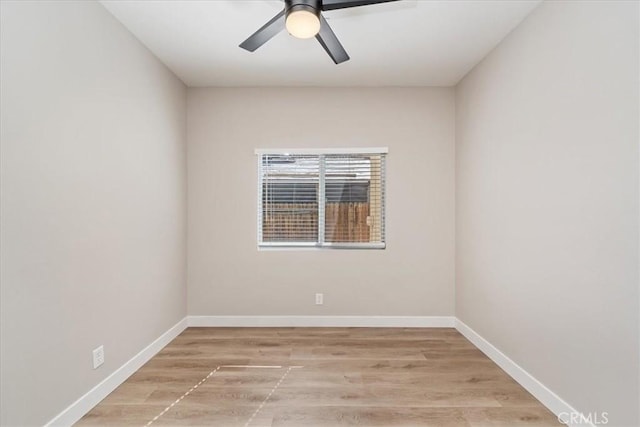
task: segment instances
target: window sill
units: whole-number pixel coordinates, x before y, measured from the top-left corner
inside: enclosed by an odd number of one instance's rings
[[[386,243],[326,243],[322,244],[316,243],[302,243],[280,242],[273,242],[269,243],[258,243],[258,251],[285,250],[325,250],[346,249],[351,250],[355,249],[368,250],[375,250],[386,249]]]

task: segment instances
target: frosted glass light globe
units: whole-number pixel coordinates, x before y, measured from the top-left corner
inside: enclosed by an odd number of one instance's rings
[[[289,13],[286,19],[286,27],[288,32],[295,37],[303,39],[314,37],[320,31],[320,20],[314,13],[304,10],[299,10]]]

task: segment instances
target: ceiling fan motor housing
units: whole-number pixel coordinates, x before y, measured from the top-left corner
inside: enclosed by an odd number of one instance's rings
[[[322,0],[285,0],[285,9],[287,17],[290,13],[298,11],[305,11],[310,12],[319,17],[322,7]]]

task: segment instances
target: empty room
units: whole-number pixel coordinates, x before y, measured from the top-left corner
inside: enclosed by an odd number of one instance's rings
[[[0,0],[0,424],[4,427],[58,426],[397,427],[640,426],[640,1],[626,0]]]

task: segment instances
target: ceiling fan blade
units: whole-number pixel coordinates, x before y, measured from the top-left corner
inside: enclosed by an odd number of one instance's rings
[[[339,64],[350,59],[349,55],[347,53],[339,41],[329,25],[322,15],[320,15],[321,27],[319,32],[315,37],[336,64]]]
[[[323,0],[322,5],[322,10],[325,11],[363,6],[389,2],[400,1],[398,0]]]
[[[285,10],[283,10],[275,16],[246,40],[240,44],[240,47],[252,52],[264,44],[285,28]]]

